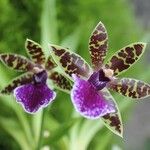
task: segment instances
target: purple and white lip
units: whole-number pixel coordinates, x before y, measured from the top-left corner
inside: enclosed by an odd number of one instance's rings
[[[26,84],[18,87],[14,90],[14,96],[16,97],[16,101],[22,105],[26,112],[30,113],[34,113],[38,111],[39,109],[47,106],[55,99],[56,95],[56,93],[48,87],[46,83],[47,79],[47,75],[46,71],[43,71],[38,73],[34,75],[33,76],[33,83]]]
[[[115,104],[114,103],[109,101],[104,98],[102,93],[103,92],[99,91],[106,87],[107,84],[110,80],[105,74],[103,70],[101,69],[100,71],[96,72],[95,72],[90,76],[88,80],[84,80],[80,78],[75,75],[72,76],[74,80],[74,84],[72,89],[71,92],[71,99],[74,106],[77,111],[83,116],[87,118],[94,119],[96,119],[103,116],[107,114],[116,112]]]

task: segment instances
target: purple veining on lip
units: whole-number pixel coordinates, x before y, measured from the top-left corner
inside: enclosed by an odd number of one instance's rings
[[[19,87],[14,90],[14,94],[16,98],[17,102],[21,103],[26,111],[29,113],[34,113],[40,109],[38,108],[45,107],[51,102],[55,99],[56,95],[56,93],[50,89],[49,88],[46,84],[40,84],[36,85],[31,83],[29,84],[27,84]]]
[[[26,111],[29,113],[33,113],[37,112],[40,108],[45,107],[51,102],[55,99],[56,95],[56,93],[49,88],[46,83],[47,78],[47,74],[46,71],[41,71],[43,72],[38,73],[33,76],[34,83],[31,83],[27,84],[17,87],[14,91],[14,95],[16,98],[17,102],[21,103]]]
[[[88,80],[96,89],[96,90],[100,90],[103,89],[110,80],[108,77],[106,77],[104,72],[101,68],[98,72],[94,72],[90,77]]]
[[[116,111],[114,104],[109,101],[105,100],[105,99],[100,91],[97,91],[93,85],[88,81],[86,81],[77,77],[78,76],[74,75],[73,76],[75,82],[73,88],[71,92],[71,97],[73,104],[78,112],[82,115],[87,118],[94,119],[96,119],[109,113],[112,113]]]

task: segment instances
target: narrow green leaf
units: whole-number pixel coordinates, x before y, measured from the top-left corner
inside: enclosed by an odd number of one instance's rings
[[[17,143],[18,141],[18,143],[20,146],[22,150],[25,150],[32,149],[31,145],[29,145],[29,144],[26,139],[26,138],[23,133],[18,124],[16,121],[9,118],[9,119],[4,118],[0,117],[0,122],[1,122],[0,126],[9,134],[14,138]],[[17,132],[16,130],[17,128]]]
[[[43,143],[49,144],[54,143],[55,140],[56,142],[66,134],[67,134],[69,130],[75,122],[76,121],[72,119],[71,121],[61,124],[52,134],[50,137],[51,138],[47,138],[49,139]]]
[[[42,3],[42,9],[40,25],[41,29],[41,44],[43,48],[46,58],[46,60],[49,55],[48,42],[57,42],[58,40],[57,22],[56,17],[56,1],[54,0],[43,0]],[[35,137],[37,149],[40,149],[41,137],[42,130],[43,124],[43,118],[44,116],[43,111],[39,111],[33,118],[32,123]],[[52,9],[49,9],[50,8]]]
[[[48,45],[47,45],[49,42],[56,43],[58,42],[58,31],[57,18],[56,1],[54,0],[43,0],[42,6],[41,21],[41,40],[42,46],[45,51],[46,56],[49,56],[48,47]],[[52,9],[49,9],[50,8]]]
[[[76,50],[81,38],[81,32],[82,34],[81,29],[80,27],[76,27],[78,28],[74,31],[63,40],[60,45],[63,45],[61,46],[69,48],[75,52],[75,50]]]
[[[74,150],[78,149],[83,150],[87,149],[89,144],[95,135],[103,126],[103,122],[100,120],[89,120],[85,119],[82,123],[81,125],[80,122],[75,123],[72,129],[71,130],[70,135],[69,150]],[[88,130],[88,135],[87,133]]]

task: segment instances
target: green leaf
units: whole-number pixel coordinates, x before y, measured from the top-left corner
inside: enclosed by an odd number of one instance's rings
[[[136,62],[137,62],[144,52],[144,51],[146,47],[146,43],[140,42],[135,42],[137,43],[133,43],[121,49],[114,54],[106,64],[106,68],[107,67],[111,69],[114,71],[114,75],[119,75],[120,73],[125,71],[130,67]]]
[[[29,145],[29,144],[26,139],[26,138],[21,129],[19,125],[16,121],[9,118],[10,119],[8,119],[1,117],[0,118],[0,123],[1,121],[0,127],[2,127],[7,133],[11,135],[20,146],[22,150],[24,150],[31,149],[31,145]],[[17,128],[17,132],[16,130]]]
[[[46,45],[50,42],[51,43],[57,43],[58,41],[58,30],[57,17],[56,0],[43,0],[42,5],[41,22],[41,40],[42,46],[45,51],[46,56],[50,55],[49,54],[48,49],[48,45]]]
[[[80,26],[81,27],[77,27],[77,29],[76,29],[70,34],[64,38],[60,45],[64,47],[68,47],[69,48],[75,52],[76,49],[81,39],[82,27]]]
[[[81,122],[76,122],[70,132],[69,141],[70,139],[69,144],[69,148],[67,149],[71,150],[75,150],[78,149],[83,150],[87,149],[89,145],[93,138],[100,129],[102,129],[103,125],[103,122],[100,120],[90,120],[84,119],[86,120],[82,120],[82,124]],[[87,133],[88,130],[88,135]]]
[[[53,134],[49,137],[51,138],[46,139],[48,140],[43,143],[48,144],[53,144],[54,142],[58,142],[58,140],[68,133],[69,129],[72,127],[76,120],[77,121],[76,119],[75,119],[73,119],[69,121],[61,124],[60,126],[59,124],[59,128],[58,126],[54,131],[53,130],[51,134]]]
[[[46,59],[48,55],[49,57],[49,52],[48,45],[47,47],[48,42],[57,42],[58,40],[57,24],[56,15],[56,1],[54,0],[43,0],[42,3],[41,22],[40,20],[41,34],[41,44],[43,48],[46,57]],[[42,148],[41,147],[41,137],[43,125],[44,111],[40,111],[40,112],[36,114],[33,118],[33,126],[36,143],[38,149]],[[52,9],[49,9],[50,8]]]
[[[9,68],[14,70],[21,71],[31,71],[33,69],[34,65],[32,62],[25,57],[20,55],[7,53],[3,53],[1,54],[0,55],[0,59],[4,65],[8,66]]]
[[[125,95],[123,96],[130,97],[136,99],[146,98],[146,97],[150,96],[150,85],[142,81],[129,78],[124,78],[120,79],[117,79],[111,82],[110,83],[108,87],[112,90],[119,93],[120,94]]]

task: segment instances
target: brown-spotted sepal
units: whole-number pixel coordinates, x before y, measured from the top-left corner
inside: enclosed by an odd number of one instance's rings
[[[114,102],[116,106],[116,111],[115,113],[111,113],[107,114],[104,116],[102,118],[103,121],[106,126],[109,129],[114,133],[117,135],[121,136],[122,138],[123,136],[123,127],[122,120],[119,108],[118,107],[118,106],[113,97],[110,93],[105,87],[102,91],[105,98],[106,99]]]
[[[127,46],[116,52],[108,62],[107,61],[106,67],[112,69],[114,71],[114,75],[117,75],[122,72],[126,70],[136,62],[137,62],[137,61],[142,55],[145,49],[146,45],[145,43],[141,42],[136,42],[138,43],[133,43]]]
[[[27,51],[27,52],[29,55],[29,56],[34,63],[37,64],[44,64],[45,62],[45,56],[42,48],[41,45],[29,39],[27,39],[25,43],[25,47]]]
[[[49,56],[46,61],[45,66],[46,70],[51,70],[57,66],[52,57],[53,56]]]
[[[90,38],[89,43],[90,54],[92,62],[92,65],[95,70],[99,70],[102,65],[105,58],[108,46],[108,37],[107,32],[105,28],[105,27],[102,22],[99,22],[98,24],[93,31]]]
[[[54,84],[55,88],[59,89],[60,90],[65,91],[69,93],[72,88],[72,83],[68,78],[61,74],[55,71],[55,72],[50,73],[49,75],[49,79],[51,79]]]
[[[65,72],[67,74],[70,76],[73,74],[74,74],[85,77],[89,77],[89,74],[91,70],[87,62],[77,54],[74,53],[69,50],[59,46],[55,45],[50,45],[51,53],[51,54],[55,61]]]
[[[21,75],[14,79],[3,88],[0,92],[0,93],[5,94],[12,94],[13,90],[17,87],[28,83],[32,82],[33,74],[31,73],[25,73]]]
[[[31,61],[24,57],[20,55],[15,54],[3,53],[4,54],[0,54],[0,59],[2,62],[4,64],[10,68],[14,70],[23,71],[31,71],[33,69],[34,65]]]
[[[125,96],[130,97],[136,99],[144,98],[150,96],[150,85],[142,81],[137,80],[128,78],[124,78],[120,79],[117,79],[109,83],[108,88],[110,88],[110,89],[119,93]]]

